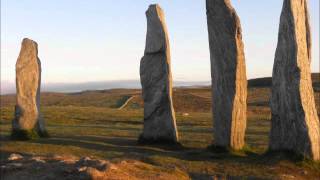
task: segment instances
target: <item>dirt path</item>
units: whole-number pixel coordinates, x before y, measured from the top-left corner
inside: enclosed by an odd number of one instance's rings
[[[118,108],[118,110],[120,110],[126,107],[127,104],[135,97],[137,96],[132,96],[126,100],[123,105]]]

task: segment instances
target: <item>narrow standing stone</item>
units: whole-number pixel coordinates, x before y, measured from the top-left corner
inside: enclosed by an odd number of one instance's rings
[[[172,101],[172,83],[170,49],[168,35],[163,12],[159,5],[150,5],[146,13],[147,21],[147,26],[146,45],[144,55],[141,61],[140,68],[140,75],[142,87],[142,92],[144,103],[144,128],[139,140],[141,142],[146,142],[150,143],[155,142],[163,142],[176,143],[178,140],[178,134],[176,124],[175,114]]]
[[[19,137],[22,136],[30,136],[34,132],[38,133],[41,136],[46,135],[46,131],[44,125],[44,121],[40,115],[40,94],[41,72],[41,66],[40,61],[38,57],[38,50],[37,43],[29,39],[25,38],[22,42],[22,47],[18,59],[16,63],[16,96],[15,117],[12,124],[13,129],[12,136],[15,138],[29,138],[27,137]]]
[[[247,99],[247,83],[245,62],[244,47],[242,40],[241,27],[239,18],[231,5],[230,0],[206,0],[207,16],[207,20],[209,37],[211,68],[213,103],[213,115],[214,147],[230,148],[236,150],[242,149],[245,143],[244,141],[246,125],[246,113],[247,107],[246,103]]]
[[[314,95],[312,86],[310,65],[311,61],[311,39],[310,30],[308,9],[306,0],[284,0],[282,12],[280,20],[279,34],[273,70],[271,103],[272,117],[269,148],[271,150],[289,150],[306,156],[316,160],[320,160],[320,127],[315,105]]]

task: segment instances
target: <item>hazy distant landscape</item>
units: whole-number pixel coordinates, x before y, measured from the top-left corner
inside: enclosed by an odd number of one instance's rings
[[[125,80],[119,81],[115,80],[113,81],[103,81],[95,82],[73,83],[51,83],[43,84],[41,88],[42,93],[43,92],[79,92],[89,90],[97,90],[112,89],[117,88],[136,89],[141,88],[141,85],[139,80]],[[173,85],[177,87],[184,86],[206,86],[210,84],[210,81],[175,81]],[[1,82],[1,94],[11,94],[15,93],[15,84],[7,81],[3,81],[5,82]]]
[[[166,0],[76,1],[0,0],[1,19],[0,126],[0,180],[203,180],[320,180],[320,123],[319,0],[270,0],[266,1],[212,0],[197,1],[193,0],[170,1]]]
[[[53,83],[43,84],[41,88],[41,92],[78,92],[90,90],[95,90],[116,89],[114,88],[121,89],[140,89],[141,85],[139,80],[128,80],[118,81],[103,81],[97,82],[75,83]],[[174,87],[197,87],[208,86],[212,83],[209,81],[174,81]],[[271,86],[271,77],[267,77],[265,78],[258,78],[249,80],[249,86]],[[1,95],[10,94],[15,94],[15,84],[8,82],[1,82]],[[318,73],[314,73],[313,76],[316,89],[319,85],[319,83],[316,79],[320,77],[318,77]]]
[[[41,100],[41,107],[51,138],[47,139],[39,139],[28,142],[10,140],[11,122],[13,118],[15,101],[15,95],[7,95],[1,96],[1,113],[0,128],[1,142],[0,150],[2,155],[0,161],[5,162],[7,157],[14,152],[23,154],[27,156],[42,155],[46,156],[56,154],[68,156],[100,158],[109,159],[116,162],[123,159],[143,162],[164,168],[173,173],[178,173],[173,169],[178,168],[195,179],[206,178],[213,175],[247,178],[251,177],[264,179],[281,177],[288,174],[297,178],[302,177],[311,179],[320,175],[320,165],[306,162],[300,164],[295,163],[294,159],[279,156],[274,158],[262,156],[267,149],[270,126],[270,110],[269,106],[270,88],[270,77],[256,80],[249,81],[248,96],[248,125],[246,135],[246,141],[249,148],[241,154],[220,156],[207,150],[206,147],[212,143],[211,91],[209,87],[195,88],[174,88],[173,99],[181,141],[183,147],[177,149],[159,145],[151,146],[142,146],[137,144],[137,139],[142,130],[143,122],[143,103],[140,89],[123,89],[97,90],[72,93],[42,93]],[[320,112],[320,74],[313,74],[314,88],[318,112]],[[62,174],[56,174],[56,178],[62,176]],[[40,177],[42,172],[36,172]]]

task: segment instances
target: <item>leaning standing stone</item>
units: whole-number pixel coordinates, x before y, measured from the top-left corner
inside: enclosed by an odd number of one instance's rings
[[[281,150],[289,150],[306,156],[316,160],[320,160],[320,127],[315,105],[314,95],[312,86],[310,65],[311,61],[311,40],[309,20],[308,9],[306,0],[284,0],[282,12],[280,20],[279,34],[273,70],[271,107],[272,113],[272,123],[270,137],[269,149],[278,151]]]
[[[40,93],[41,71],[41,66],[40,61],[38,57],[38,50],[37,43],[29,39],[23,39],[21,50],[18,59],[16,63],[16,97],[15,116],[12,125],[12,137],[18,139],[28,139],[38,135],[43,136],[47,136],[46,131],[44,127],[44,122],[40,115]]]
[[[148,143],[159,142],[163,142],[176,143],[178,140],[178,136],[175,117],[175,114],[172,102],[172,81],[170,57],[170,51],[168,34],[162,9],[157,5],[151,5],[146,13],[147,19],[147,32],[145,52],[140,65],[140,74],[144,104],[144,125],[143,132],[140,137],[139,141]]]
[[[241,27],[239,18],[231,5],[230,0],[206,0],[207,16],[207,20],[209,37],[211,68],[213,103],[213,112],[214,146],[227,149],[230,148],[236,150],[242,149],[245,143],[244,141],[246,125],[246,113],[247,107],[246,103],[247,99],[247,83],[245,62],[244,47],[242,40]]]

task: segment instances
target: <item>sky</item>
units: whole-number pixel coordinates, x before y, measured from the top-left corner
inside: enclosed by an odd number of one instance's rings
[[[208,36],[206,20],[205,0],[116,0],[56,0],[52,1],[36,0],[1,0],[1,83],[15,81],[15,65],[20,49],[22,38],[27,37],[36,41],[39,46],[39,56],[42,63],[42,83],[74,83],[117,80],[138,80],[140,60],[144,53],[146,33],[146,21],[145,12],[150,4],[157,3],[161,6],[165,13],[171,48],[173,81],[205,81],[210,80],[210,65]],[[271,76],[277,40],[280,14],[282,6],[282,0],[231,0],[241,20],[245,50],[248,78]],[[319,0],[309,0],[312,30],[313,46],[313,58],[311,67],[313,72],[319,72]]]

